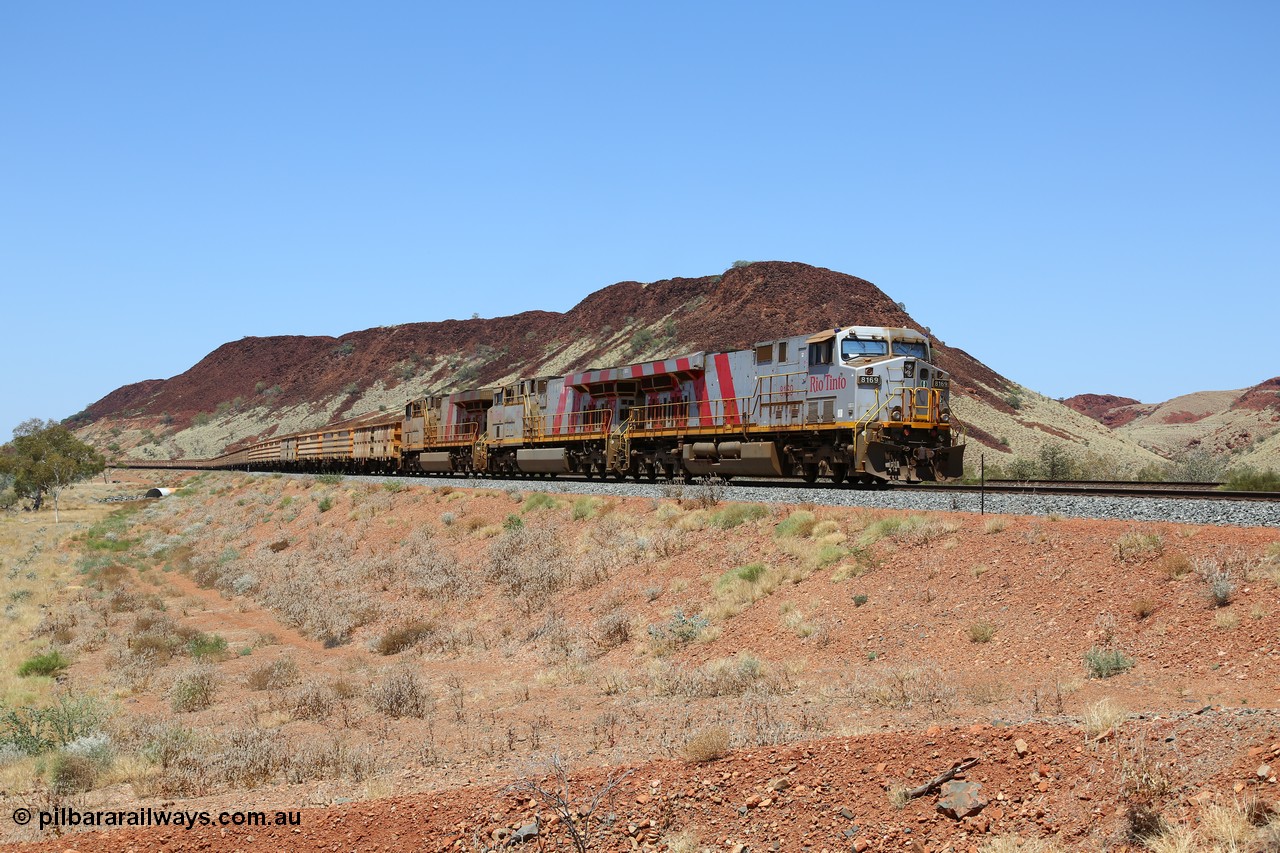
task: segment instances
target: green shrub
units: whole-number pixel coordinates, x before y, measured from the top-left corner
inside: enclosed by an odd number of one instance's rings
[[[883,538],[891,538],[906,544],[923,544],[953,532],[958,528],[956,524],[924,515],[914,514],[906,517],[893,516],[880,519],[869,525],[864,531],[860,541],[863,546],[868,546]]]
[[[66,668],[70,663],[57,649],[44,654],[35,656],[26,660],[18,667],[17,674],[21,677],[27,677],[35,675],[42,676],[54,676]]]
[[[59,753],[54,757],[50,767],[50,786],[54,794],[63,795],[82,793],[92,789],[97,779],[99,769],[96,763],[89,757],[64,753]]]
[[[548,494],[539,492],[535,492],[528,497],[525,502],[522,509],[526,512],[542,509],[554,509],[557,505],[555,499]]]
[[[26,706],[0,709],[0,746],[9,745],[26,754],[35,755],[67,744],[96,732],[106,719],[108,713],[93,697],[61,695],[52,706],[41,708]]]
[[[334,473],[324,473],[316,476],[315,481],[322,484],[329,485],[336,485],[341,483],[344,478],[342,474]]]
[[[212,704],[217,688],[218,681],[216,673],[212,667],[200,666],[180,674],[175,680],[169,691],[171,706],[175,712],[192,712],[206,709]]]
[[[137,542],[124,536],[128,529],[127,513],[118,512],[91,526],[88,531],[84,543],[84,549],[92,551],[103,551],[117,553],[129,550]]]
[[[1235,588],[1227,572],[1219,572],[1208,579],[1208,587],[1207,594],[1214,607],[1224,607],[1231,603]]]
[[[880,519],[872,523],[865,529],[861,538],[862,544],[869,545],[883,538],[893,536],[903,525],[905,518],[898,516],[892,516]]]
[[[1098,678],[1108,678],[1128,671],[1134,664],[1134,659],[1126,655],[1117,649],[1095,646],[1085,653],[1084,660],[1087,669],[1091,677]]]
[[[820,547],[814,557],[817,568],[825,568],[833,565],[845,557],[849,552],[840,546],[828,544]]]
[[[328,511],[332,508],[333,504],[331,497],[326,496],[318,501],[318,508],[319,512],[324,513]]]
[[[868,603],[869,597],[865,594],[855,594],[853,597],[853,602],[856,607],[861,607]]]
[[[768,511],[764,506],[757,504],[733,504],[713,514],[711,518],[711,525],[721,529],[729,529],[740,525],[748,521],[755,520],[767,515]]]
[[[634,334],[631,339],[631,349],[633,353],[644,351],[653,345],[656,338],[655,334],[649,329],[641,329]]]
[[[1248,466],[1242,466],[1230,470],[1225,481],[1220,488],[1229,491],[1251,491],[1280,492],[1280,472],[1269,469],[1259,469]]]
[[[759,579],[764,573],[766,569],[765,565],[759,562],[755,562],[741,567],[735,570],[736,578],[749,583],[753,583]]]
[[[504,521],[503,526],[506,531],[516,531],[524,528],[524,521],[517,515],[513,514],[509,514]]]
[[[816,522],[814,514],[806,511],[798,511],[791,514],[788,518],[776,525],[775,530],[775,536],[780,538],[787,537],[800,538],[809,536]]]
[[[571,516],[573,520],[583,520],[591,518],[595,513],[596,499],[590,497],[578,498],[574,503]]]
[[[673,646],[685,644],[696,640],[709,626],[709,619],[700,615],[686,616],[682,610],[675,610],[668,622],[662,625],[651,624],[647,630],[651,640],[661,646]]]
[[[219,635],[215,634],[211,635],[202,633],[197,633],[188,640],[185,647],[189,656],[198,660],[209,658],[221,658],[227,654],[227,641]]]

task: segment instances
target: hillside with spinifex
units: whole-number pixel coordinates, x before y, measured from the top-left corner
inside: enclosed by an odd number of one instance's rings
[[[111,454],[134,459],[203,458],[246,440],[318,426],[340,418],[401,409],[406,401],[429,392],[496,384],[522,376],[554,374],[697,351],[744,348],[761,339],[846,325],[922,326],[882,289],[856,276],[793,262],[760,262],[734,266],[720,275],[613,284],[591,294],[565,313],[538,311],[481,319],[414,322],[353,332],[337,337],[288,336],[248,338],[224,344],[186,372],[166,380],[149,380],[120,388],[88,407],[74,419],[80,433]],[[955,408],[971,440],[988,454],[988,462],[1010,461],[1018,454],[1033,459],[1047,442],[1066,445],[1081,459],[1091,458],[1121,470],[1158,462],[1156,455],[1083,414],[1037,394],[1000,375],[957,346],[937,341],[938,363],[954,375]],[[964,345],[981,351],[983,341],[964,341]]]

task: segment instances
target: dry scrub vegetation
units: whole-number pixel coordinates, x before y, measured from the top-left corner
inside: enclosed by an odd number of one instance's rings
[[[1085,598],[1067,522],[1004,520],[722,502],[692,486],[665,500],[571,498],[518,489],[486,490],[321,478],[211,474],[194,477],[171,499],[87,520],[71,552],[14,540],[5,552],[8,603],[3,665],[4,708],[0,723],[0,787],[55,797],[180,797],[259,786],[295,786],[317,800],[460,784],[461,779],[509,779],[547,750],[566,748],[602,765],[662,756],[711,763],[733,749],[935,721],[1082,715],[1086,733],[1113,727],[1083,661],[1094,648],[1123,656],[1148,679],[1160,677],[1159,658],[1186,652],[1179,636],[1213,627],[1215,613],[1257,611],[1280,582],[1280,551],[1241,541],[1229,550],[1166,530],[1135,530],[1094,542],[1091,560],[1130,571],[1128,599]],[[1245,689],[1207,663],[1195,676],[1219,691]],[[1183,678],[1150,688],[1179,706],[1191,688]],[[1241,638],[1266,630],[1258,617],[1216,632]],[[1078,618],[1080,610],[1107,615],[1105,633]],[[1111,693],[1128,686],[1122,670],[1106,682]],[[1143,615],[1117,620],[1140,597]],[[1017,547],[1023,563],[1010,569],[1008,547]]]

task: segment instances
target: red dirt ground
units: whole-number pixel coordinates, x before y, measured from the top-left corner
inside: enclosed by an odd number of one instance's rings
[[[288,540],[318,561],[339,533],[356,543],[343,563],[355,575],[377,555],[398,554],[408,531],[427,530],[460,569],[484,575],[494,528],[517,514],[526,528],[555,534],[567,562],[640,536],[651,550],[613,565],[606,577],[565,587],[548,607],[524,617],[496,587],[440,604],[416,599],[395,582],[363,588],[384,614],[337,648],[327,648],[254,598],[202,587],[181,570],[135,581],[163,596],[183,626],[222,635],[233,649],[270,635],[269,644],[217,664],[224,685],[211,709],[177,715],[166,705],[164,669],[152,686],[119,694],[130,717],[158,716],[216,733],[267,724],[297,745],[334,736],[379,758],[378,784],[336,779],[235,790],[221,786],[187,799],[139,797],[127,783],[79,797],[79,808],[304,809],[299,830],[212,828],[79,833],[23,850],[478,850],[481,841],[531,822],[537,808],[506,789],[515,780],[536,777],[552,748],[568,756],[576,790],[587,792],[624,767],[633,770],[602,814],[617,817],[599,832],[598,850],[666,849],[683,830],[698,840],[694,849],[808,850],[975,850],[985,839],[1008,834],[1056,838],[1065,850],[1122,849],[1135,767],[1164,780],[1157,806],[1169,820],[1193,820],[1205,799],[1279,801],[1280,790],[1259,765],[1280,766],[1280,603],[1275,530],[938,513],[867,545],[859,544],[878,521],[906,514],[810,507],[865,563],[861,574],[835,581],[839,563],[805,573],[806,549],[774,529],[796,508],[784,507],[725,530],[694,508],[638,499],[603,501],[592,518],[574,518],[571,502],[534,510],[503,492],[410,486],[394,494],[366,484],[213,475],[192,495],[158,506],[136,535],[171,536],[201,522],[192,565],[235,547],[250,572],[269,543]],[[291,655],[306,676],[362,683],[390,663],[415,668],[441,700],[435,722],[381,717],[356,700],[321,722],[282,716],[280,699],[241,686],[248,668],[281,653]],[[717,635],[662,653],[648,645],[643,625],[664,625],[674,611],[711,613],[721,573],[755,559],[791,577],[734,616],[713,617]],[[750,654],[768,674],[759,693],[709,695],[665,693],[656,679]],[[980,783],[987,807],[962,821],[940,814],[934,794],[892,807],[890,789],[918,785],[969,756],[981,759],[963,778]],[[414,649],[387,659],[369,643],[411,613],[436,613],[469,639],[451,653]],[[679,756],[688,735],[715,725],[729,729],[737,746],[724,758],[699,765]],[[1081,656],[1108,641],[1136,660],[1132,670],[1108,679],[1086,679]],[[79,652],[67,676],[70,685],[109,684],[108,648]],[[1118,730],[1086,737],[1080,718],[1104,698],[1132,712]],[[602,615],[625,612],[636,626],[629,641],[605,650],[590,639]],[[1226,568],[1234,581],[1230,608],[1212,608],[1198,567]],[[522,849],[566,849],[554,826]],[[33,790],[5,792],[4,811],[40,800]],[[564,650],[546,638],[549,612],[563,626]],[[979,621],[996,629],[990,642],[970,641]],[[327,575],[338,597],[347,575]],[[297,517],[281,517],[286,496]],[[798,613],[811,634],[787,620]]]

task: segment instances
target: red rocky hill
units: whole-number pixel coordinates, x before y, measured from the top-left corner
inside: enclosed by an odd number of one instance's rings
[[[713,276],[615,284],[594,292],[566,313],[537,311],[496,318],[413,323],[353,332],[337,337],[286,336],[244,339],[224,344],[186,372],[167,380],[149,380],[120,388],[88,407],[75,421],[82,433],[105,444],[108,431],[124,453],[147,456],[181,457],[214,454],[224,446],[279,431],[315,426],[338,417],[400,407],[404,401],[429,390],[492,383],[520,375],[555,373],[689,351],[743,348],[765,337],[853,324],[922,327],[877,285],[852,275],[793,262],[756,262]],[[1023,430],[1035,436],[1066,434],[1067,440],[1097,438],[1079,434],[1079,424],[1045,423],[1045,412],[1020,417],[1006,401],[1017,387],[964,351],[937,341],[938,363],[954,375],[954,390],[980,409],[969,436],[999,451],[1019,450]],[[205,429],[198,442],[189,428]],[[1072,415],[1063,406],[1051,405],[1063,415]]]

